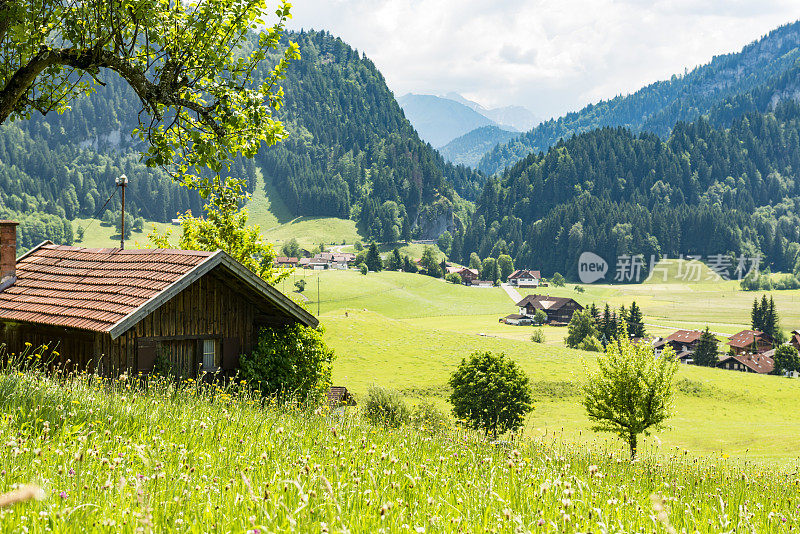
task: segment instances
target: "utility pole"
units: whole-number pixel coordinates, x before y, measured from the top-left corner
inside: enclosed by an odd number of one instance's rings
[[[318,273],[317,275],[318,302],[317,311],[317,316],[321,315],[320,314],[320,277]]]
[[[121,187],[122,191],[121,196],[121,204],[122,208],[121,213],[121,229],[120,248],[124,250],[125,228],[125,189],[128,183],[128,178],[124,174],[117,178],[116,183],[117,187]]]

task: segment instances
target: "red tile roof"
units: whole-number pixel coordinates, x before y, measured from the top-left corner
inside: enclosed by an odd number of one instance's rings
[[[520,269],[522,270],[516,270],[508,276],[508,279],[525,278],[530,278],[541,279],[541,275],[539,271]]]
[[[702,332],[698,330],[679,330],[666,338],[666,341],[675,341],[683,343],[692,343],[699,340],[702,335]]]
[[[45,244],[22,256],[17,262],[15,283],[0,293],[0,319],[76,328],[104,332],[213,255],[212,252],[158,249],[83,248]]]
[[[732,359],[742,364],[757,373],[763,374],[767,374],[773,371],[774,367],[774,360],[769,356],[763,354],[740,354],[728,355],[721,357],[718,366]]]
[[[730,337],[728,344],[733,347],[742,348],[747,348],[752,346],[755,339],[759,338],[769,342],[771,337],[761,331],[748,330],[744,330]]]

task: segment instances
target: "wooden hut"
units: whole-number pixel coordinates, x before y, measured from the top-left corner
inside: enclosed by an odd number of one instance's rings
[[[194,377],[201,371],[230,373],[238,367],[240,354],[251,352],[261,327],[278,327],[297,323],[314,327],[319,320],[222,251],[210,252],[161,249],[82,248],[44,243],[15,259],[15,223],[0,220],[0,341],[12,354],[24,351],[25,344],[57,346],[63,363],[112,377],[127,372],[150,372],[159,358],[182,376]]]

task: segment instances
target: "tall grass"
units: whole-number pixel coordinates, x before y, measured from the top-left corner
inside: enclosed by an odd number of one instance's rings
[[[719,457],[697,458],[681,451],[632,463],[614,449],[528,441],[491,444],[468,432],[437,433],[411,424],[395,430],[369,425],[356,411],[309,410],[265,404],[242,386],[226,388],[186,380],[179,384],[153,379],[145,388],[129,376],[111,380],[85,374],[49,373],[11,363],[0,374],[0,493],[29,482],[45,488],[45,499],[0,510],[0,523],[4,532],[143,532],[158,531],[213,532],[451,532],[455,531],[618,532],[783,532],[800,527],[797,476]]]

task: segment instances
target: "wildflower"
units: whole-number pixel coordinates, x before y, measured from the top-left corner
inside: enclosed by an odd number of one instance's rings
[[[59,494],[59,497],[63,498],[61,499],[66,499],[68,496],[67,492],[62,490]]]

